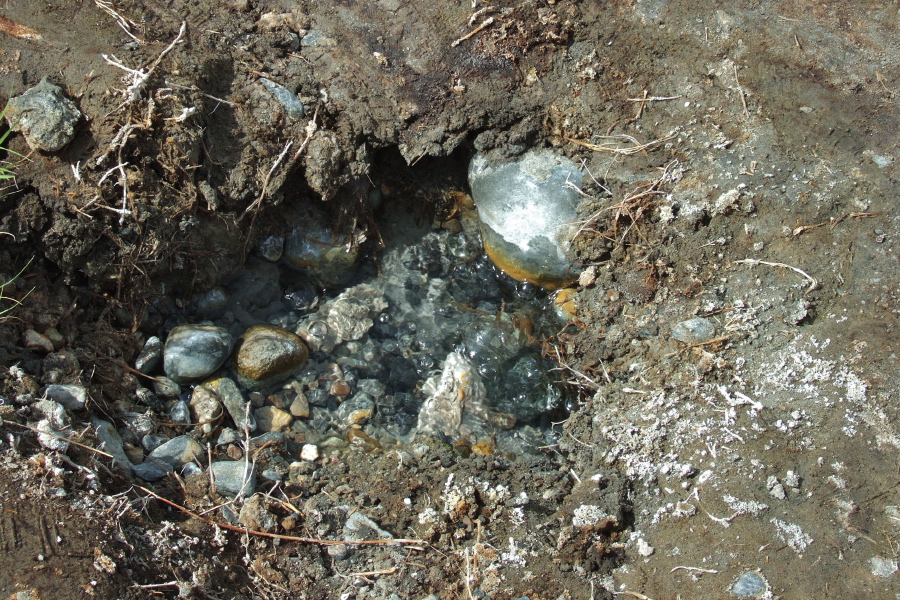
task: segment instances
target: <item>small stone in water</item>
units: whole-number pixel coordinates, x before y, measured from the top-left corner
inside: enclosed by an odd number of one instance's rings
[[[306,362],[309,352],[303,340],[295,334],[281,328],[269,325],[260,325],[249,328],[238,341],[235,347],[234,358],[234,367],[240,381],[248,388],[258,390],[282,381],[300,370]]]
[[[291,415],[301,418],[308,418],[310,414],[309,403],[302,391],[297,391],[289,409]]]
[[[258,428],[261,431],[267,432],[274,431],[284,431],[290,428],[291,423],[293,419],[292,415],[284,411],[273,406],[265,406],[254,411]]]
[[[371,418],[375,409],[375,404],[371,397],[367,394],[360,392],[355,395],[341,404],[337,412],[338,419],[346,425],[358,425],[364,423]]]
[[[760,597],[768,590],[768,585],[761,576],[754,572],[746,572],[739,577],[732,587],[731,592],[735,595],[741,597]]]
[[[715,334],[715,326],[710,320],[701,317],[697,317],[679,323],[672,329],[672,337],[677,340],[687,344],[701,343],[711,340]]]

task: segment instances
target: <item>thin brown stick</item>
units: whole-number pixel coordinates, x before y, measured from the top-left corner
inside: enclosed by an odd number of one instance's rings
[[[664,137],[643,144],[639,142],[634,137],[627,135],[601,136],[604,138],[619,140],[623,140],[633,144],[632,146],[623,148],[618,147],[607,144],[595,144],[563,136],[566,140],[584,147],[593,151],[604,151],[624,155],[633,155],[648,150],[652,149],[676,137],[674,133]]]
[[[687,345],[683,348],[679,349],[678,351],[667,354],[664,358],[669,358],[687,350],[708,345],[714,344],[725,341],[734,336],[732,335],[727,335],[703,342],[699,342]]]
[[[750,115],[747,104],[745,94],[740,83],[738,76],[737,66],[733,63],[732,65],[733,67],[735,79],[737,84],[737,88],[739,93],[745,116],[748,119],[750,119]]]
[[[0,423],[5,424],[14,425],[20,427],[38,434],[48,435],[55,438],[65,440],[71,444],[76,446],[101,455],[108,458],[114,459],[115,457],[112,455],[102,451],[72,440],[63,436],[57,435],[50,432],[42,431],[36,429],[30,426],[21,424],[13,421],[0,421]]]
[[[392,544],[403,544],[414,548],[423,546],[427,543],[423,540],[391,538],[393,539],[351,541],[329,540],[292,536],[255,531],[249,529],[215,522],[199,515],[180,505],[164,498],[144,487],[134,486],[160,501],[199,521],[224,529],[246,534],[287,541],[324,545],[369,545]]]
[[[491,16],[486,19],[480,25],[470,32],[451,43],[451,47],[456,47],[463,42],[471,38],[494,23],[495,19]]]
[[[806,291],[809,292],[819,288],[819,282],[814,278],[802,270],[796,267],[782,263],[778,263],[752,259],[751,258],[734,261],[735,264],[747,264],[751,266],[763,265],[772,267],[776,267],[791,270],[801,275],[811,282]]]

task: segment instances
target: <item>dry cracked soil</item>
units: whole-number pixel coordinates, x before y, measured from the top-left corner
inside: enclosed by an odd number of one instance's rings
[[[412,3],[395,0],[147,0],[44,2],[25,0],[0,5],[0,100],[6,101],[49,77],[82,112],[71,142],[56,152],[33,152],[15,132],[5,143],[16,181],[0,196],[0,398],[0,595],[4,598],[523,598],[900,598],[900,390],[897,378],[900,219],[896,209],[900,160],[900,5],[897,1],[517,0]],[[120,424],[138,385],[133,360],[148,335],[164,335],[190,300],[239,269],[262,240],[310,220],[328,220],[336,230],[377,241],[377,218],[365,200],[374,188],[430,221],[447,198],[466,194],[465,164],[476,151],[501,159],[545,146],[588,168],[574,250],[580,271],[573,322],[542,343],[573,408],[554,428],[557,441],[528,456],[482,455],[426,438],[397,448],[352,447],[307,464],[285,485],[258,500],[267,532],[230,530],[204,477],[169,477],[151,485],[122,472],[98,448],[91,416]],[[71,413],[73,445],[59,453],[37,443],[29,405],[48,383],[77,383],[90,391],[87,407]],[[361,514],[400,542],[333,547],[353,514]],[[683,335],[685,321],[700,317],[708,336]],[[29,330],[48,335],[52,352],[23,336]],[[244,448],[263,462],[279,449]]]

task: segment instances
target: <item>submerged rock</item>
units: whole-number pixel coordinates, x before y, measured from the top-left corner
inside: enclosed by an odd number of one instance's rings
[[[302,339],[295,334],[279,327],[268,325],[260,325],[249,328],[238,341],[234,351],[234,368],[239,380],[245,387],[256,390],[261,389],[283,381],[300,370],[306,362],[309,352]]]
[[[452,439],[465,438],[473,442],[479,439],[490,439],[489,414],[487,404],[487,392],[480,376],[474,366],[467,359],[457,352],[452,352],[447,356],[441,373],[428,379],[421,390],[427,397],[418,416],[418,428],[420,432],[437,436],[446,435]]]
[[[177,383],[186,383],[207,377],[218,369],[228,357],[233,344],[233,338],[224,328],[194,325],[183,325],[174,328],[170,333],[164,348],[164,369],[167,376]]]
[[[478,210],[485,250],[497,266],[514,278],[552,289],[567,287],[573,280],[572,266],[566,255],[573,226],[577,220],[576,210],[579,200],[578,192],[567,184],[580,185],[582,176],[580,166],[550,150],[534,150],[511,162],[491,165],[483,154],[476,155],[471,161],[468,175],[473,197]]]
[[[314,351],[323,350],[329,353],[336,346],[346,341],[360,340],[374,326],[374,319],[388,307],[387,301],[382,293],[370,284],[360,284],[342,293],[322,306],[316,314],[300,324],[297,332],[310,346]]]
[[[11,128],[21,132],[32,149],[53,152],[59,150],[73,139],[75,134],[74,126],[83,116],[74,103],[63,95],[63,90],[45,77],[40,83],[19,96],[11,99],[7,107],[6,116]]]
[[[344,236],[335,235],[323,228],[308,229],[302,226],[293,230],[285,240],[283,260],[292,267],[310,274],[318,283],[327,288],[335,288],[346,284],[355,271],[358,249],[356,244]]]

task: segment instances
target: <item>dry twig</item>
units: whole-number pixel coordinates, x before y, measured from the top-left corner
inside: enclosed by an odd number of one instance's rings
[[[199,521],[224,529],[248,535],[252,535],[287,541],[324,545],[368,545],[401,544],[414,549],[421,549],[427,543],[422,540],[399,538],[372,540],[349,541],[337,540],[326,540],[314,538],[307,538],[256,531],[241,527],[217,523],[199,515],[176,503],[162,497],[147,488],[140,486],[134,486],[160,501]]]
[[[747,264],[751,266],[765,265],[766,266],[782,268],[791,270],[801,275],[811,282],[806,291],[807,293],[819,288],[819,282],[807,273],[796,267],[782,263],[769,262],[750,258],[734,261],[737,264]]]
[[[564,136],[567,141],[580,145],[593,151],[603,151],[623,155],[632,155],[656,148],[660,145],[675,138],[677,134],[671,133],[665,137],[657,139],[646,143],[641,143],[631,135],[624,134],[609,136],[599,136],[600,139],[607,139],[627,142],[632,145],[626,147],[622,147],[608,143],[596,144],[582,141]]]

